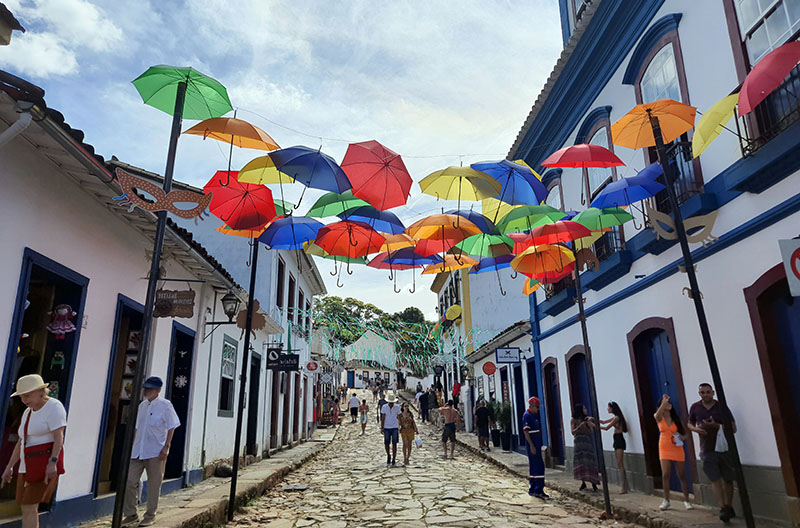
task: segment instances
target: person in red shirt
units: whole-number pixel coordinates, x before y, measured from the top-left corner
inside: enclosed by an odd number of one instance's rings
[[[454,405],[454,407],[458,407],[461,388],[461,384],[457,381],[455,381],[452,392],[452,397]]]

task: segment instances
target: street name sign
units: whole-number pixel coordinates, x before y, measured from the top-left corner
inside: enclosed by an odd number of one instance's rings
[[[496,348],[496,363],[501,364],[520,363],[520,348],[516,347],[502,347],[500,348]]]

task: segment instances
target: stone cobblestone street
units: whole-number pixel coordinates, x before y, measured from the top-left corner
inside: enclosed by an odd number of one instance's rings
[[[229,526],[283,528],[317,527],[322,528],[381,527],[532,527],[627,526],[614,521],[602,521],[598,510],[550,490],[551,499],[546,502],[527,496],[528,483],[523,479],[506,472],[457,446],[454,460],[442,459],[439,428],[418,423],[424,446],[413,451],[410,466],[401,466],[402,454],[398,444],[398,467],[387,467],[375,407],[370,397],[370,419],[365,436],[360,436],[360,424],[351,424],[348,413],[335,439],[321,455],[286,478],[284,482],[248,506]],[[307,486],[305,490],[293,491],[285,488],[292,485]]]

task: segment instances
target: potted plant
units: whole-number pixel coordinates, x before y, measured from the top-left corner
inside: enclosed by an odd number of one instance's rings
[[[511,451],[512,411],[510,402],[502,402],[499,406],[499,411],[496,416],[496,419],[500,426],[501,430],[501,443],[503,451]]]
[[[501,433],[499,428],[498,417],[500,404],[496,401],[492,400],[487,402],[487,405],[490,409],[492,418],[490,435],[493,446],[497,448],[501,447]]]

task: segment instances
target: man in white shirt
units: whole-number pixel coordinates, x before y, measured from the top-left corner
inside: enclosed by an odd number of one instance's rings
[[[396,405],[396,397],[394,393],[390,393],[387,398],[387,403],[382,406],[381,411],[381,426],[384,436],[385,449],[387,456],[387,465],[395,466],[396,453],[399,434],[399,428],[398,417],[401,412],[400,406]],[[391,456],[389,448],[391,442],[392,448]]]
[[[356,423],[358,416],[358,409],[360,405],[360,401],[355,392],[354,392],[349,400],[349,408],[351,416],[351,423]]]
[[[138,486],[143,472],[147,471],[148,492],[146,512],[139,526],[150,526],[154,525],[166,460],[175,429],[181,424],[171,402],[159,396],[163,383],[159,377],[150,377],[144,383],[143,399],[138,408],[135,438],[132,450],[124,504],[124,514],[123,525],[130,525],[139,521],[136,509],[138,498]]]

